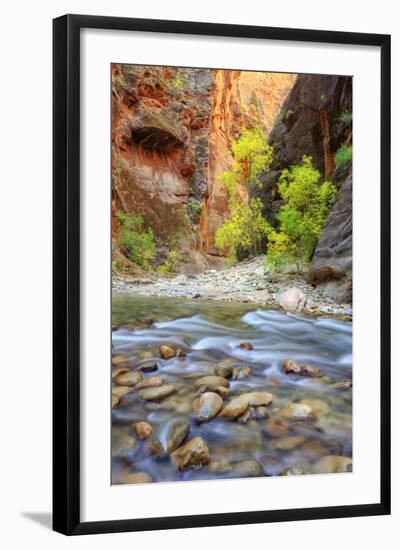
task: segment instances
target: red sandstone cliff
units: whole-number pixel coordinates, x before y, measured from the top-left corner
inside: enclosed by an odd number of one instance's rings
[[[115,211],[141,213],[146,225],[152,228],[160,246],[179,233],[188,263],[201,265],[208,261],[206,255],[219,253],[214,246],[215,233],[229,214],[226,194],[218,177],[230,164],[230,147],[232,140],[238,138],[243,128],[250,128],[261,124],[268,136],[278,112],[294,82],[295,75],[202,69],[183,69],[114,64],[112,68],[112,189],[113,235],[118,234],[118,225],[115,220]]]

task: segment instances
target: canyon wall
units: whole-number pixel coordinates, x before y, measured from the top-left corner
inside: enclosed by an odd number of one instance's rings
[[[230,148],[232,141],[239,138],[243,128],[263,127],[267,136],[272,129],[275,119],[285,99],[293,85],[296,75],[290,74],[264,73],[245,71],[232,71],[216,70],[215,75],[215,83],[212,93],[212,104],[210,120],[208,159],[208,186],[203,202],[201,213],[199,231],[199,247],[209,254],[218,255],[222,253],[214,245],[216,231],[223,223],[229,214],[228,199],[226,192],[219,178],[223,171],[228,169],[231,164]]]
[[[186,226],[187,205],[192,201],[201,199],[207,186],[207,171],[208,131],[210,112],[210,91],[213,85],[213,76],[210,70],[179,69],[116,64],[111,67],[113,72],[112,85],[112,184],[113,212],[119,210],[141,214],[147,225],[152,227],[158,239],[167,239]]]
[[[276,213],[282,205],[277,188],[277,184],[281,170],[301,161],[302,155],[311,155],[315,165],[321,173],[321,178],[333,181],[338,189],[337,200],[329,216],[313,256],[309,280],[314,284],[323,286],[327,294],[337,301],[351,301],[352,287],[352,173],[351,162],[344,167],[335,167],[334,153],[343,145],[352,145],[352,123],[342,115],[352,112],[352,77],[308,75],[299,75],[283,106],[277,123],[270,135],[269,142],[274,148],[274,160],[270,171],[262,176],[263,185],[262,196],[265,217],[274,224]]]
[[[114,64],[112,68],[112,184],[113,234],[117,237],[118,225],[115,219],[115,211],[141,214],[146,225],[150,226],[161,245],[179,233],[187,264],[202,264],[214,263],[209,255],[220,256],[214,245],[215,233],[229,214],[227,196],[218,177],[231,165],[230,147],[233,140],[239,138],[243,128],[252,128],[261,124],[267,134],[271,131],[276,115],[294,82],[295,75],[233,71],[142,66]]]

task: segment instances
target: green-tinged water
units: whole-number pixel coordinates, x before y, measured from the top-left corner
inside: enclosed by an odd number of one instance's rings
[[[174,385],[174,393],[157,401],[146,401],[134,390],[124,395],[113,411],[112,431],[113,453],[112,467],[113,483],[125,483],[127,474],[145,472],[155,481],[215,479],[253,475],[285,475],[307,473],[324,473],[340,471],[340,459],[323,459],[328,456],[352,458],[352,401],[351,388],[339,390],[333,384],[345,380],[350,384],[352,377],[352,323],[326,318],[319,319],[263,309],[253,305],[164,298],[132,297],[120,295],[113,297],[113,324],[119,327],[113,331],[113,354],[122,354],[128,357],[125,367],[134,370],[145,361],[157,360],[157,371],[142,373],[143,379],[153,376],[161,377],[163,385]],[[196,424],[192,414],[192,403],[200,393],[196,381],[202,376],[214,374],[215,364],[230,358],[234,367],[250,367],[250,376],[239,379],[228,379],[229,395],[224,397],[224,406],[234,397],[257,390],[272,393],[273,403],[261,410],[245,421],[245,417],[229,420],[217,416],[202,424]],[[185,442],[199,435],[209,448],[210,463],[197,468],[179,471],[170,457],[155,458],[149,451],[150,439],[134,441],[133,422],[147,421],[155,430],[161,422],[177,416],[187,418],[191,424]],[[309,377],[283,373],[282,364],[288,358],[317,367],[321,376]],[[290,403],[299,403],[305,400],[313,415],[306,419],[281,419],[281,409]],[[185,356],[161,359],[159,349],[164,343],[183,351]],[[252,349],[241,349],[239,343],[250,343]],[[278,422],[279,430],[273,430],[274,422]]]

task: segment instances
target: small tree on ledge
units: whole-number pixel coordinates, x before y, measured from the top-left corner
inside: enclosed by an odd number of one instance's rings
[[[229,251],[229,258],[235,262],[239,248],[258,256],[262,251],[262,242],[272,229],[266,220],[262,216],[262,201],[254,196],[256,190],[260,188],[259,175],[269,169],[273,156],[272,147],[266,143],[265,135],[259,127],[254,129],[245,130],[239,139],[233,142],[232,149],[233,160],[231,169],[222,173],[220,177],[227,191],[229,199],[230,217],[217,231],[215,241],[218,248]]]

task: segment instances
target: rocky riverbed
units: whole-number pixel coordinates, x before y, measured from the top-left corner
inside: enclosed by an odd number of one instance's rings
[[[139,296],[155,296],[177,298],[193,298],[199,300],[215,300],[219,301],[253,303],[270,308],[275,308],[298,313],[302,312],[312,315],[333,315],[346,319],[350,319],[352,315],[352,309],[350,304],[337,304],[320,289],[314,287],[306,282],[304,277],[295,273],[286,273],[279,275],[268,272],[263,265],[265,257],[261,256],[254,259],[242,262],[234,266],[208,270],[198,275],[190,275],[180,274],[174,277],[158,277],[152,274],[136,277],[113,274],[113,294],[130,294]]]
[[[114,484],[269,476],[349,472],[352,468],[352,323],[331,317],[318,317],[269,309],[254,303],[206,301],[195,299],[178,300],[170,298],[116,294],[113,298],[112,409],[112,479]]]

